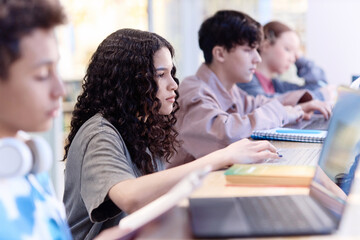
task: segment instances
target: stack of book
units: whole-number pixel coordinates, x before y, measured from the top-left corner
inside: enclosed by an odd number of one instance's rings
[[[303,165],[299,166],[289,165],[275,165],[253,164],[235,164],[225,171],[225,175],[227,184],[232,185],[264,186],[301,186],[308,187],[311,182],[315,172],[315,166],[307,166]]]

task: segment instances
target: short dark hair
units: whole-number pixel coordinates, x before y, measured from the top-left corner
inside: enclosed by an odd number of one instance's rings
[[[260,44],[263,36],[262,31],[261,24],[246,14],[238,11],[230,10],[222,10],[217,12],[212,16],[203,22],[198,33],[199,39],[199,46],[203,52],[206,63],[212,63],[212,49],[216,46],[223,46],[229,51],[237,45],[244,45],[246,44],[252,47],[255,47]]]
[[[9,66],[21,56],[19,45],[21,38],[31,33],[35,28],[50,29],[65,22],[66,18],[63,9],[58,0],[0,0],[0,76],[2,78],[7,78]]]

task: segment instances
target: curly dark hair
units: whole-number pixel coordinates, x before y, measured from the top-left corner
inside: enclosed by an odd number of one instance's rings
[[[35,28],[50,29],[60,24],[65,23],[66,17],[62,7],[58,0],[0,0],[0,77],[4,79],[8,77],[8,67],[21,56],[19,43],[22,37],[30,34]]]
[[[247,44],[252,47],[255,47],[261,43],[263,36],[261,24],[246,14],[235,10],[222,10],[217,12],[203,22],[198,33],[199,46],[203,53],[205,61],[209,65],[212,61],[212,51],[215,46],[224,46],[228,52],[237,45],[243,45]]]
[[[176,99],[173,112],[168,115],[160,115],[161,102],[156,96],[158,89],[156,81],[156,71],[153,59],[155,52],[165,46],[174,58],[174,50],[169,42],[157,34],[133,29],[120,29],[110,35],[101,43],[92,57],[85,76],[82,88],[83,92],[77,99],[71,122],[71,128],[65,148],[64,160],[66,160],[70,145],[80,127],[91,117],[99,113],[117,128],[122,136],[129,151],[133,161],[143,174],[153,173],[157,167],[156,163],[146,151],[147,147],[154,157],[159,157],[168,161],[175,153],[179,143],[176,138],[178,134],[174,127],[176,122],[175,113],[179,108],[177,100],[179,92],[175,91]],[[175,76],[176,70],[174,66],[170,73],[178,85],[178,80]]]

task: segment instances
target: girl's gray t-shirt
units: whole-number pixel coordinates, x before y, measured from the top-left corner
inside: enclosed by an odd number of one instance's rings
[[[64,200],[68,220],[74,239],[93,239],[100,231],[109,227],[117,225],[120,219],[127,215],[120,209],[109,199],[108,195],[109,189],[121,181],[136,178],[142,175],[133,162],[123,139],[115,127],[98,113],[84,123],[75,136],[69,149],[65,172],[65,188],[63,200]],[[164,169],[164,165],[161,160],[155,159],[157,166],[157,170],[160,171]]]

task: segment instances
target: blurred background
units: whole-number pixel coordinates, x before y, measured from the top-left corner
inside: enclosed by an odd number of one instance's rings
[[[133,28],[155,32],[167,39],[175,48],[175,63],[180,81],[186,76],[194,74],[203,59],[197,41],[197,32],[203,20],[210,16],[220,9],[232,9],[244,12],[263,24],[273,20],[279,20],[290,26],[298,32],[301,38],[304,55],[323,68],[330,83],[338,85],[343,84],[349,84],[355,76],[360,75],[360,32],[356,30],[360,22],[360,1],[356,0],[102,0],[60,0],[64,6],[69,18],[68,24],[58,29],[57,33],[61,58],[59,66],[60,75],[64,79],[67,91],[63,104],[63,112],[55,121],[54,128],[44,135],[52,145],[56,162],[51,173],[60,199],[63,189],[63,164],[60,160],[63,156],[63,146],[64,140],[68,133],[72,110],[81,88],[81,82],[90,59],[100,42],[111,33],[121,28]]]

